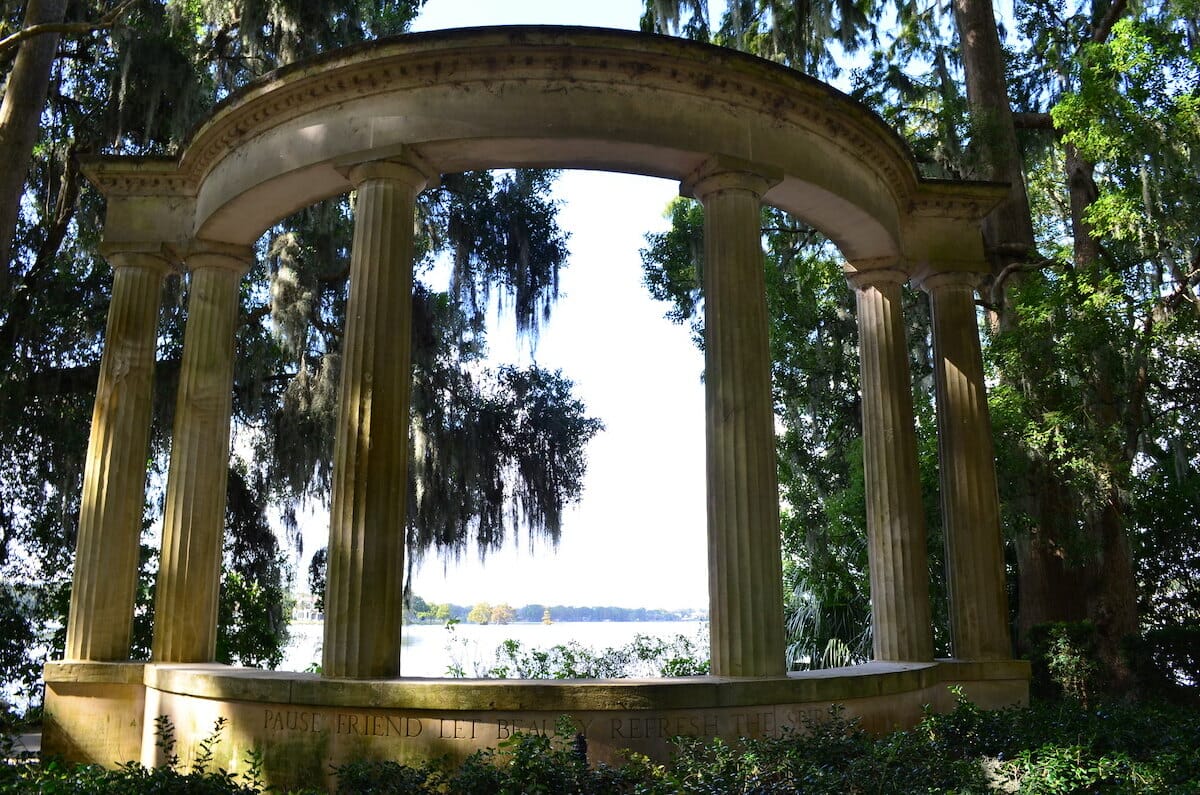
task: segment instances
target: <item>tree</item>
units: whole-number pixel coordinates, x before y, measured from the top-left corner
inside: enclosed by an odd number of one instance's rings
[[[997,340],[1005,364],[1035,388],[1020,392],[1026,415],[1035,418],[1020,443],[1051,467],[1059,496],[1052,504],[1060,522],[1046,526],[1039,550],[1068,560],[1068,582],[1075,584],[1066,601],[1028,605],[1032,616],[1022,616],[1022,629],[1038,618],[1059,619],[1064,609],[1083,614],[1097,625],[1100,652],[1107,674],[1119,688],[1134,683],[1123,647],[1151,617],[1138,614],[1137,585],[1154,554],[1139,562],[1133,555],[1137,495],[1150,496],[1137,482],[1162,481],[1164,467],[1184,476],[1197,465],[1193,448],[1185,443],[1178,456],[1146,453],[1172,448],[1195,420],[1176,378],[1195,361],[1197,260],[1200,235],[1195,219],[1193,155],[1200,119],[1192,88],[1200,78],[1200,63],[1194,51],[1196,4],[1128,7],[1115,1],[1052,14],[1036,4],[1024,20],[1023,32],[1031,41],[1028,66],[1057,77],[1056,90],[1028,82],[1020,100],[1030,108],[1022,117],[1052,143],[1031,171],[1045,181],[1047,169],[1058,178],[1057,189],[1042,181],[1041,216],[1053,220],[1041,247],[1052,253],[1050,265],[1019,286],[1023,333]],[[1048,369],[1034,359],[1048,344],[1056,347],[1058,368]],[[1035,576],[1021,576],[1022,589],[1043,585]],[[1186,538],[1195,538],[1195,527],[1185,523],[1177,529]],[[1043,566],[1034,572],[1049,581],[1053,573]],[[1060,245],[1065,231],[1071,245]]]
[[[515,618],[515,613],[512,607],[506,603],[502,603],[492,607],[490,618],[490,623],[503,625],[512,623]]]
[[[491,622],[493,614],[493,606],[486,602],[479,602],[474,605],[468,614],[466,620],[470,623],[485,625]]]
[[[25,183],[26,172],[38,135],[41,110],[46,101],[50,75],[60,34],[51,27],[63,21],[67,5],[67,0],[31,0],[26,8],[22,32],[31,32],[38,29],[46,31],[13,43],[18,49],[5,84],[5,92],[0,111],[0,157],[6,166],[0,179],[0,273],[0,296],[6,296],[12,285],[11,247]]]

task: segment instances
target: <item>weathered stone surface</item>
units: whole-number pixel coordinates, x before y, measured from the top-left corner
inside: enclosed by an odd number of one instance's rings
[[[302,62],[251,85],[198,129],[178,160],[96,158],[85,165],[87,175],[109,196],[109,214],[123,240],[141,234],[138,217],[159,212],[158,239],[210,238],[249,245],[276,219],[352,187],[341,164],[388,158],[400,147],[415,148],[444,172],[497,167],[579,167],[647,174],[682,180],[714,154],[740,158],[782,178],[763,198],[825,231],[852,260],[919,255],[952,241],[958,255],[983,255],[976,222],[1005,194],[1002,185],[921,181],[902,141],[873,114],[840,92],[799,73],[744,54],[677,39],[606,30],[540,27],[449,31],[399,38]],[[163,196],[161,204],[148,207],[146,196]]]
[[[152,652],[155,660],[167,662],[202,662],[215,660],[217,613],[229,457],[234,345],[240,280],[253,258],[250,249],[209,244],[198,244],[186,255],[191,274],[186,332],[174,426],[158,578]]]
[[[707,491],[711,657],[713,673],[720,676],[764,676],[785,673],[783,601],[779,532],[779,512],[767,310],[760,227],[761,196],[772,182],[738,164],[713,159],[683,184],[683,191],[703,201],[705,212],[705,355]]]
[[[122,762],[140,760],[142,751],[142,726],[145,700],[144,663],[59,663],[47,663],[44,673],[46,685],[41,751],[44,759],[57,756],[73,760],[93,762],[113,767]]]
[[[863,447],[868,525],[874,659],[888,661],[925,661],[933,658],[924,516],[921,501],[912,398],[901,303],[901,287],[908,275],[895,269],[864,269],[848,274],[857,294],[863,425]]]
[[[995,464],[974,300],[976,274],[952,272],[926,276],[921,283],[930,296],[933,327],[941,492],[953,653],[959,659],[1006,659],[1012,656]]]
[[[559,716],[567,716],[576,731],[586,736],[590,762],[618,763],[625,748],[665,761],[672,736],[719,737],[731,743],[743,737],[771,737],[823,721],[835,703],[875,733],[915,723],[927,704],[941,712],[955,705],[948,686],[960,684],[975,703],[988,709],[1027,702],[1028,664],[1022,661],[964,663],[941,661],[909,664],[882,663],[773,678],[701,677],[688,679],[583,681],[441,680],[353,681],[205,665],[146,664],[141,685],[129,685],[124,671],[52,664],[47,667],[48,701],[59,718],[47,728],[46,742],[57,748],[70,748],[73,757],[113,765],[105,754],[139,748],[144,764],[162,763],[154,741],[155,718],[164,714],[174,727],[182,764],[189,765],[219,717],[227,720],[211,763],[237,774],[247,769],[249,750],[263,750],[267,782],[282,788],[328,779],[331,766],[362,757],[414,762],[444,755],[458,761],[477,749],[493,747],[516,732],[553,733]],[[102,701],[108,717],[97,724],[90,697]],[[113,746],[113,726],[121,726],[121,742]]]
[[[85,469],[65,653],[68,659],[107,661],[124,660],[129,654],[138,570],[151,413],[158,318],[163,279],[169,265],[159,252],[113,251],[107,255],[114,268],[113,296],[110,305]]]
[[[413,222],[415,199],[430,177],[414,166],[396,162],[377,162],[355,166],[349,174],[357,189],[355,231],[343,346],[341,386],[335,448],[322,667],[326,676],[364,678],[399,675],[405,540],[405,486],[407,480],[412,308]]]

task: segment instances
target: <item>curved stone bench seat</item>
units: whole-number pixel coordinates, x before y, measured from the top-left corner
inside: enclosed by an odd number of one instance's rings
[[[880,733],[914,724],[927,705],[940,712],[954,707],[951,685],[960,685],[976,705],[992,708],[1025,703],[1029,663],[1022,661],[969,662],[941,660],[927,663],[881,663],[763,678],[703,677],[668,679],[555,681],[443,679],[341,680],[310,674],[275,672],[215,665],[132,663],[51,663],[46,670],[47,686],[59,704],[49,752],[85,758],[137,759],[148,765],[162,763],[162,749],[155,744],[156,719],[165,715],[173,727],[181,764],[189,766],[219,717],[226,721],[211,764],[235,773],[245,770],[251,748],[264,750],[267,779],[278,787],[298,786],[328,776],[331,766],[366,757],[416,762],[445,755],[457,760],[480,748],[493,747],[516,731],[552,733],[560,716],[568,716],[575,730],[586,738],[590,762],[619,763],[625,748],[665,761],[674,736],[719,737],[731,742],[746,737],[774,737],[828,718],[835,703],[869,731]]]

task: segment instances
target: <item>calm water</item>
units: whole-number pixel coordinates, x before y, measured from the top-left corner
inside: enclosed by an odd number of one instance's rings
[[[706,621],[676,621],[672,622],[568,622],[496,625],[457,624],[452,632],[442,625],[412,625],[404,627],[401,660],[401,675],[409,677],[445,677],[449,665],[459,664],[470,677],[476,665],[485,666],[494,662],[494,650],[507,639],[517,640],[527,649],[537,647],[546,648],[574,640],[596,651],[626,645],[638,634],[670,640],[681,634],[693,641],[703,653],[707,651]],[[323,630],[320,623],[294,623],[289,627],[292,637],[281,670],[305,671],[320,660]]]

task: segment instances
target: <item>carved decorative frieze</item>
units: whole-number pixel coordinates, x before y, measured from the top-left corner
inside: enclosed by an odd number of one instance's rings
[[[700,46],[661,40],[648,47],[644,36],[631,40],[616,33],[576,35],[529,31],[525,35],[496,38],[466,37],[458,47],[431,48],[399,41],[358,61],[348,59],[326,65],[317,61],[298,72],[289,69],[236,95],[197,133],[182,159],[182,168],[197,181],[238,144],[290,120],[335,105],[379,94],[437,85],[469,91],[509,82],[544,81],[549,89],[559,84],[565,90],[590,86],[654,85],[672,93],[723,103],[735,109],[771,115],[780,126],[792,125],[820,135],[873,169],[899,202],[912,195],[918,183],[904,144],[878,119],[852,100],[801,74],[748,56]],[[584,45],[577,38],[604,41]]]
[[[621,33],[566,29],[551,31],[527,28],[496,32],[470,32],[404,37],[295,65],[265,77],[229,98],[196,133],[178,160],[98,158],[85,165],[85,173],[107,195],[148,196],[194,196],[206,175],[227,155],[258,135],[305,115],[372,96],[436,86],[466,92],[494,91],[506,84],[541,83],[547,91],[620,90],[624,87],[653,88],[681,98],[698,98],[736,113],[768,118],[768,128],[795,128],[798,140],[815,135],[866,166],[905,214],[975,221],[987,214],[997,201],[994,186],[919,180],[905,145],[878,117],[832,88],[783,67],[742,54],[690,43]]]
[[[126,158],[118,156],[105,156],[84,160],[81,165],[84,174],[106,197],[121,196],[195,196],[197,182],[180,170],[174,159],[158,159],[150,161],[139,158]]]
[[[1007,185],[996,183],[975,183],[928,181],[922,183],[920,192],[914,196],[908,208],[909,214],[914,217],[925,218],[940,218],[963,221],[978,221],[992,211],[1007,195]]]

